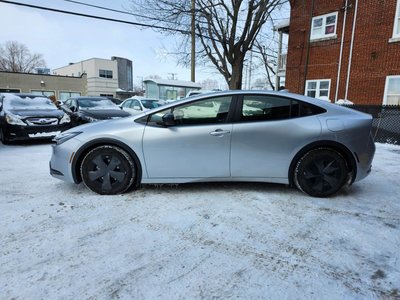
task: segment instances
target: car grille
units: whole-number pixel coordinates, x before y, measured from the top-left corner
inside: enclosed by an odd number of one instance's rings
[[[58,123],[58,119],[56,118],[29,118],[25,120],[28,125],[34,126],[49,125],[57,125]]]

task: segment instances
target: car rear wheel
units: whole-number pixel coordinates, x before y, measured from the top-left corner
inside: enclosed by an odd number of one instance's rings
[[[346,161],[342,155],[333,149],[327,148],[319,148],[310,151],[300,158],[296,165],[294,173],[294,181],[297,187],[302,191],[314,197],[328,197],[336,193],[344,186],[347,181],[349,171]]]
[[[137,168],[131,156],[127,152],[120,148],[115,146],[104,145],[95,148],[88,152],[83,159],[81,166],[81,176],[84,184],[91,190],[100,194],[110,195],[123,193],[129,189],[133,184],[135,180]]]

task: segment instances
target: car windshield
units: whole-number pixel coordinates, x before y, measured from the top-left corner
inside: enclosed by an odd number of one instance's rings
[[[141,100],[141,102],[145,108],[150,109],[159,107],[160,105],[157,100]]]
[[[82,109],[88,109],[88,110],[92,109],[96,110],[103,109],[118,109],[120,108],[109,99],[79,99],[78,102],[79,107]]]
[[[31,98],[27,97],[23,98],[17,97],[6,97],[4,100],[4,107],[11,110],[32,110],[36,109],[49,110],[57,110],[57,107],[52,103],[50,99],[43,97],[37,97]]]

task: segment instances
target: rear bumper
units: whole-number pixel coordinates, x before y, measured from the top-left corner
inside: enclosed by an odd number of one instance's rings
[[[371,135],[366,148],[361,151],[357,152],[357,175],[355,181],[358,181],[366,177],[371,173],[372,169],[372,163],[375,153],[376,148],[373,140]]]

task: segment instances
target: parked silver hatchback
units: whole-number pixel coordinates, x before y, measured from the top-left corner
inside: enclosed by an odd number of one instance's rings
[[[153,109],[131,117],[82,125],[56,136],[49,170],[54,177],[70,182],[78,183],[83,182],[91,190],[100,194],[119,194],[138,187],[142,184],[223,181],[250,181],[279,183],[293,185],[311,196],[327,197],[336,193],[344,186],[364,178],[370,173],[375,147],[371,136],[372,116],[323,101],[295,94],[260,91],[229,91],[201,95]]]

